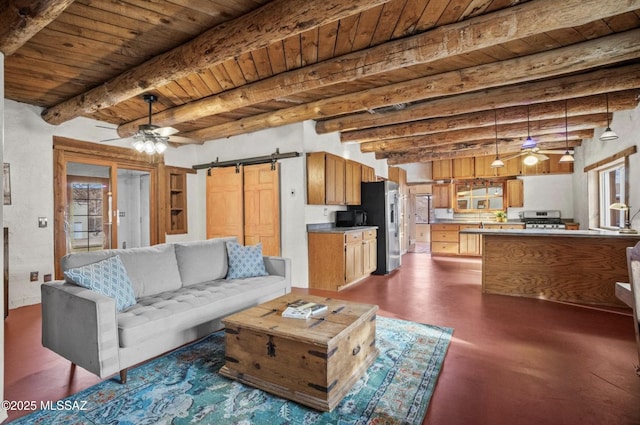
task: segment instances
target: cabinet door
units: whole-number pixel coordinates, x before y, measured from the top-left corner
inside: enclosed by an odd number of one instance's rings
[[[549,155],[550,158],[549,163],[549,173],[554,174],[560,174],[573,173],[574,168],[572,162],[566,162],[564,163],[558,162],[562,155]]]
[[[368,274],[372,273],[377,267],[377,247],[376,230],[370,230],[363,232],[363,273]]]
[[[492,168],[491,165],[496,156],[490,156],[483,156],[475,157],[475,173],[476,177],[494,177],[497,175],[499,168]]]
[[[345,283],[349,283],[360,278],[363,274],[363,245],[361,241],[346,244],[345,257]]]
[[[366,166],[361,164],[362,174],[362,182],[374,182],[376,181],[375,170],[373,167]]]
[[[475,178],[475,161],[473,157],[468,157],[466,158],[455,158],[452,165],[453,169],[453,178],[459,179],[464,178]]]
[[[504,160],[505,166],[497,169],[498,171],[498,176],[518,176],[523,174],[523,169],[522,156],[517,156],[519,157],[512,158],[505,161]]]
[[[453,177],[452,170],[452,161],[449,159],[445,159],[439,160],[432,161],[432,179],[435,180],[451,179]]]
[[[507,180],[507,197],[508,207],[524,207],[524,197],[523,180],[517,179]]]
[[[347,205],[361,205],[361,186],[362,176],[361,164],[347,159],[345,166],[346,169],[345,174],[345,199]]]
[[[432,184],[433,200],[433,208],[451,208],[451,184]]]
[[[325,161],[326,196],[325,203],[329,205],[345,205],[345,159],[331,154],[326,154]]]

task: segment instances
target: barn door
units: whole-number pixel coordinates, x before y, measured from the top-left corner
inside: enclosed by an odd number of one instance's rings
[[[280,256],[280,233],[279,164],[275,163],[275,169],[269,164],[263,164],[244,166],[244,241],[246,245],[254,245],[258,243],[262,243],[263,255]]]
[[[240,244],[244,241],[243,196],[243,177],[242,168],[227,167],[225,168],[217,168],[211,169],[206,181],[206,212],[207,216],[206,223],[207,238],[235,236]]]
[[[207,176],[207,238],[235,236],[239,242],[248,245],[262,243],[264,255],[280,255],[280,202],[279,179],[279,164],[275,164],[275,169],[269,164],[258,164],[235,168],[231,167],[212,169],[211,174]]]

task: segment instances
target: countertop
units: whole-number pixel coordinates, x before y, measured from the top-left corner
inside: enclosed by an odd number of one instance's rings
[[[310,233],[346,233],[371,230],[378,229],[378,226],[365,226],[343,227],[336,227],[332,225],[331,226],[317,227],[312,227],[308,226],[307,231]]]
[[[494,220],[437,220],[428,224],[447,224],[470,225],[502,225],[506,224],[509,225],[513,224],[524,225],[524,222],[517,220],[510,220],[506,222],[498,222]]]
[[[460,233],[468,233],[486,235],[513,236],[516,235],[524,236],[567,237],[612,237],[616,238],[623,237],[640,238],[640,234],[622,234],[617,231],[593,230],[556,230],[534,229],[492,229],[471,228],[460,230]]]

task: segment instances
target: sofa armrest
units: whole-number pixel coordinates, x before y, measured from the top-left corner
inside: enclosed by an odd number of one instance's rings
[[[113,374],[119,372],[118,339],[115,300],[93,291],[71,284],[60,282],[41,285],[42,303],[42,344],[73,363],[103,378]]]
[[[287,289],[287,293],[291,291],[291,260],[288,258],[272,256],[264,256],[263,258],[267,272],[271,275],[276,275],[285,277],[286,285]]]

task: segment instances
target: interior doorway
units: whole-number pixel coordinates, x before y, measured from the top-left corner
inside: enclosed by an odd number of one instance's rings
[[[157,181],[158,171],[156,165],[131,159],[132,151],[113,147],[115,155],[106,156],[102,151],[91,150],[91,143],[83,143],[81,147],[91,152],[78,152],[79,143],[65,141],[59,142],[54,138],[54,262],[56,279],[61,279],[60,260],[64,255],[75,252],[90,251],[119,248],[128,248],[149,246],[160,242],[158,224],[158,185]]]

